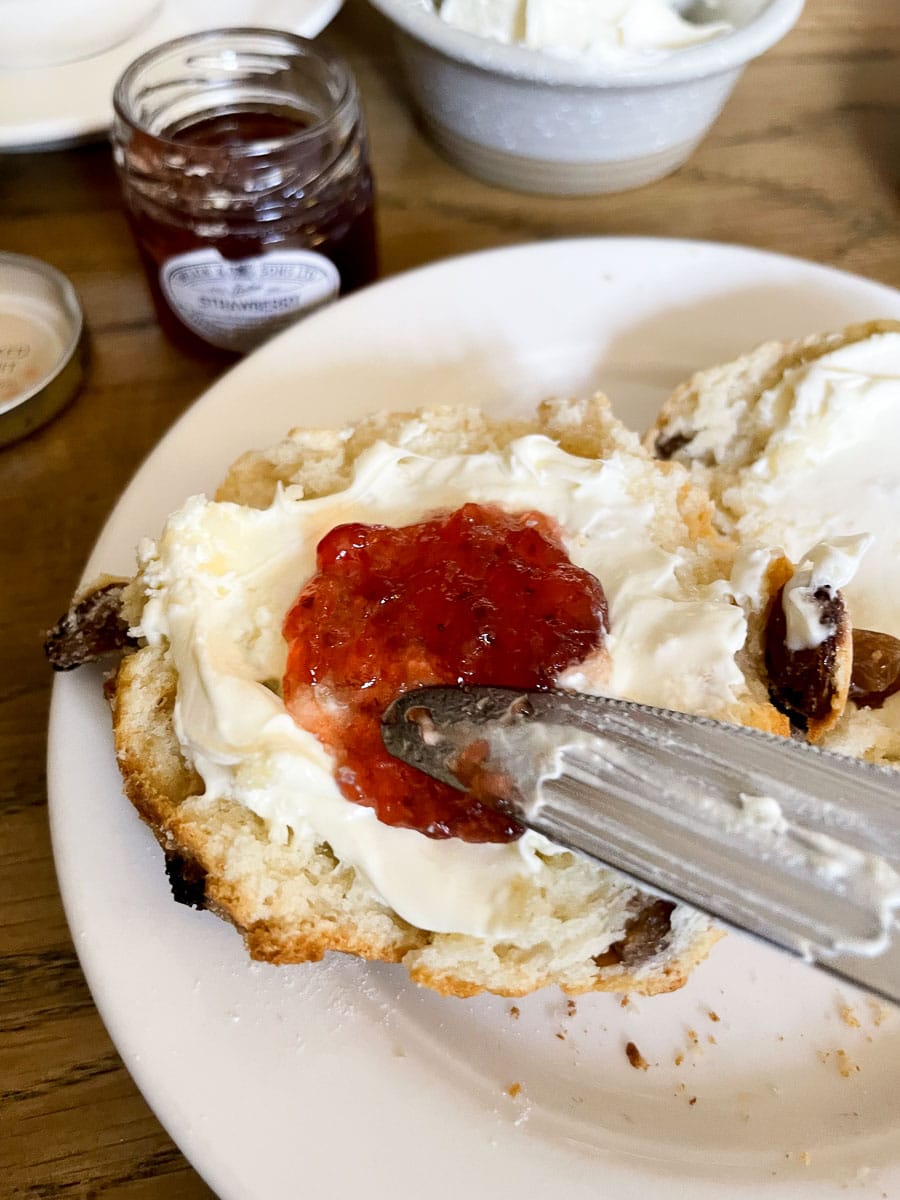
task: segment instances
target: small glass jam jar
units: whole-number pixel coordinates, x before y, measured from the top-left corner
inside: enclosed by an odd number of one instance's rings
[[[356,82],[343,60],[292,34],[263,29],[239,28],[199,32],[155,47],[128,66],[115,87],[112,144],[128,214],[164,327],[179,343],[243,353],[314,308],[370,282],[377,272],[373,189],[364,124]]]

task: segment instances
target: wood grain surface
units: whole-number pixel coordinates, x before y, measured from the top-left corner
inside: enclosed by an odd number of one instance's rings
[[[66,272],[82,296],[90,337],[91,359],[87,384],[77,400],[46,429],[0,452],[0,913],[0,1194],[37,1200],[66,1197],[142,1200],[191,1200],[211,1194],[158,1124],[128,1076],[97,1015],[70,940],[55,879],[48,833],[44,762],[51,675],[41,656],[42,633],[65,607],[93,542],[130,475],[168,426],[222,370],[221,363],[180,353],[161,334],[121,208],[108,146],[99,143],[50,152],[6,155],[0,163],[0,249],[40,256]],[[460,252],[572,234],[659,234],[745,243],[833,264],[900,287],[900,3],[896,0],[810,0],[797,27],[781,44],[750,66],[710,136],[683,169],[658,184],[620,196],[571,199],[528,197],[481,185],[444,162],[422,138],[405,105],[388,30],[362,0],[350,0],[327,36],[356,70],[367,111],[379,194],[380,242],[384,275]]]

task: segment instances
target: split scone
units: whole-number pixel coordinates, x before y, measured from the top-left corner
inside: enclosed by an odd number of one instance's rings
[[[852,652],[846,655],[841,686],[850,703],[838,699],[833,710],[826,694],[806,697],[823,721],[820,745],[887,765],[900,765],[900,321],[881,320],[791,343],[767,343],[732,363],[703,370],[674,392],[647,438],[648,447],[660,457],[692,466],[695,481],[713,497],[719,530],[745,545],[781,546],[793,561],[806,560],[806,603],[792,608],[789,593],[782,606],[794,622],[793,643],[805,652],[820,655],[852,628]],[[833,604],[837,587],[843,592],[847,621]]]
[[[539,637],[578,634],[580,649],[555,657],[550,682],[787,733],[787,720],[772,706],[747,645],[749,606],[735,600],[732,542],[712,529],[710,504],[680,464],[655,462],[598,397],[589,402],[548,402],[531,421],[499,423],[473,410],[445,409],[372,417],[341,431],[297,430],[268,452],[247,454],[232,468],[215,501],[193,496],[139,552],[139,571],[124,593],[135,649],[125,656],[110,687],[118,756],[127,792],[165,850],[176,897],[220,913],[241,931],[252,957],[282,963],[319,960],[328,949],[404,964],[415,981],[460,997],[487,990],[515,997],[552,983],[573,994],[596,989],[654,994],[678,988],[719,935],[705,915],[643,894],[630,881],[526,831],[489,829],[490,840],[441,816],[439,795],[427,819],[417,819],[419,774],[406,801],[389,795],[380,819],[366,794],[371,728],[361,717],[371,688],[379,706],[382,669],[403,686],[456,680],[437,667],[447,624],[475,616],[475,633],[461,639],[469,663],[497,641],[510,647],[484,669],[448,666],[468,682],[521,686],[516,655]],[[480,520],[500,538],[462,566],[433,533],[444,519],[471,530]],[[445,558],[441,590],[458,577],[448,614],[423,635],[419,624],[435,578],[435,547]],[[589,598],[590,615],[568,623],[569,598],[554,606],[558,579]],[[531,557],[555,562],[552,592],[531,597]],[[379,538],[392,547],[394,576],[381,579],[369,556]],[[364,661],[374,637],[371,677],[341,678],[333,663]],[[349,626],[360,614],[383,625]]]

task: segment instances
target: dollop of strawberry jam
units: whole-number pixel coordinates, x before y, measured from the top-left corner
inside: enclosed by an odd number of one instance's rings
[[[413,828],[434,838],[455,837],[474,842],[504,842],[520,836],[521,827],[495,810],[391,757],[383,747],[379,720],[395,696],[416,686],[470,684],[532,689],[550,688],[560,672],[599,647],[607,627],[607,603],[599,580],[570,562],[551,519],[537,512],[510,515],[494,507],[467,504],[453,513],[401,528],[359,524],[340,525],[323,538],[317,549],[317,573],[299,595],[283,626],[289,652],[283,690],[287,708],[299,724],[315,733],[337,758],[336,779],[345,798],[374,808],[383,823]]]

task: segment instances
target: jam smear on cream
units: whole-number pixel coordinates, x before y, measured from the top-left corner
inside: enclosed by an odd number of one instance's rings
[[[433,838],[457,837],[470,842],[505,842],[519,837],[522,827],[493,808],[419,772],[387,754],[381,740],[380,719],[395,696],[418,686],[472,684],[528,689],[550,688],[559,674],[600,647],[608,624],[606,599],[598,578],[571,563],[551,519],[538,512],[508,514],[495,507],[470,503],[451,513],[401,528],[355,523],[338,526],[323,538],[317,547],[317,571],[287,615],[283,630],[289,649],[283,688],[286,706],[296,721],[317,736],[336,757],[336,779],[345,798],[374,808],[385,824],[413,828]]]

